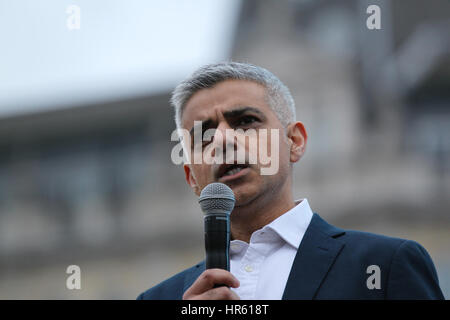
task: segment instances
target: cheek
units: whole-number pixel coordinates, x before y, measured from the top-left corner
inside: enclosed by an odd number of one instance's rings
[[[290,158],[290,146],[288,139],[284,136],[280,136],[279,143],[280,163],[287,162],[289,162]]]
[[[197,183],[201,185],[204,185],[209,179],[211,167],[208,165],[193,165],[192,168],[193,174],[196,179]]]
[[[284,129],[268,129],[265,131],[263,131],[258,134],[257,144],[258,146],[258,155],[259,163],[266,165],[269,160],[267,157],[270,157],[270,159],[278,159],[280,163],[284,161],[288,161],[290,155],[289,148],[289,144],[284,134]]]

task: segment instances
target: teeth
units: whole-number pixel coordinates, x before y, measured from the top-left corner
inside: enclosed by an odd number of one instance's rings
[[[230,170],[225,173],[226,176],[231,175],[233,175],[237,173],[243,169],[244,168],[237,167],[239,168],[234,168]]]

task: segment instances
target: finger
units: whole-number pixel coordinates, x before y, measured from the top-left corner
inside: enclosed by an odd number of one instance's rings
[[[223,287],[215,288],[207,291],[202,294],[198,295],[194,295],[188,299],[199,300],[238,300],[240,299],[238,295],[229,288],[224,286]]]
[[[208,269],[203,272],[196,280],[193,284],[186,292],[186,294],[196,295],[201,294],[209,290],[214,288],[214,285],[218,284],[223,285],[230,287],[237,288],[239,285],[239,281],[228,271],[221,269]]]

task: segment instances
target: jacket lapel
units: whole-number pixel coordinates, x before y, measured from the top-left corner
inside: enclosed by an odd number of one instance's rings
[[[315,296],[324,278],[345,244],[336,238],[346,232],[328,224],[316,214],[314,214],[310,224],[307,229],[298,250],[291,269],[282,299],[295,299],[299,300],[314,299]]]

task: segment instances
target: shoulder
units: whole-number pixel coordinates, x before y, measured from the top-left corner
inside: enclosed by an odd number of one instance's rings
[[[360,249],[365,251],[370,250],[376,250],[383,249],[384,252],[392,254],[402,246],[406,243],[412,243],[416,244],[420,246],[419,244],[413,241],[401,238],[388,236],[384,235],[361,231],[351,230],[346,230],[344,235],[340,239],[346,242],[346,246],[349,246],[353,249]]]
[[[404,243],[411,243],[412,246],[416,245],[420,246],[419,244],[413,241],[405,239],[378,234],[368,232],[339,228],[332,225],[325,221],[319,215],[315,214],[310,224],[311,231],[316,232],[320,232],[329,237],[343,244],[346,251],[350,250],[355,255],[360,254],[391,255]]]
[[[386,299],[444,299],[439,286],[438,276],[432,260],[426,249],[416,241],[366,232],[353,230],[344,230],[325,223],[321,222],[321,227],[316,229],[326,233],[330,236],[342,244],[342,251],[335,263],[346,270],[357,274],[358,272],[365,276],[367,266],[378,266],[381,271],[383,286],[386,289],[385,294]]]
[[[341,243],[342,250],[337,261],[344,262],[350,267],[355,267],[370,265],[377,265],[386,271],[420,267],[420,270],[434,276],[436,272],[431,257],[423,246],[416,241],[395,237],[361,231],[341,229],[327,223],[316,214],[311,222],[312,229],[316,232],[321,232],[332,238],[336,242]]]
[[[425,261],[431,261],[431,258],[425,248],[419,243],[413,240],[361,231],[351,230],[345,230],[345,234],[340,237],[340,240],[345,242],[345,247],[355,255],[367,255],[381,259],[385,259],[391,266],[400,260],[409,259],[417,259]]]
[[[394,270],[412,267],[416,268],[420,266],[420,269],[434,275],[434,277],[436,272],[431,257],[425,248],[419,243],[413,240],[393,237],[365,232],[351,230],[346,232],[343,238],[345,242],[346,249],[354,255],[360,255],[365,256],[371,260],[381,260],[388,264],[389,268]]]
[[[164,281],[140,294],[137,298],[137,300],[178,300],[182,299],[183,293],[191,284],[196,277],[202,270],[204,263],[202,262],[179,273],[169,278]]]

